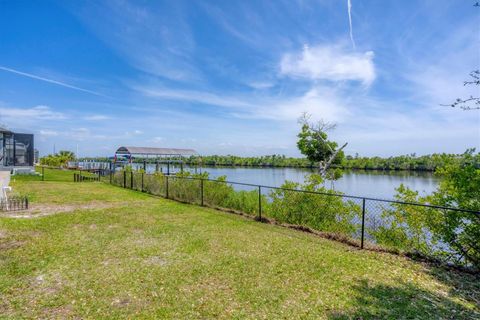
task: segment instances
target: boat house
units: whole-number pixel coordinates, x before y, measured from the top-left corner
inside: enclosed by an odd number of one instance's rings
[[[167,164],[167,174],[170,174],[170,164],[179,164],[183,171],[183,158],[198,154],[194,149],[190,149],[167,148],[123,146],[116,150],[114,158],[114,166],[137,162],[138,163],[143,163],[144,171],[146,168],[146,163],[156,163],[156,170],[158,172],[159,164]]]
[[[126,147],[122,146],[123,147],[119,147],[115,153],[115,160],[119,160],[121,158],[131,161],[136,158],[141,159],[153,159],[176,158],[180,158],[189,156],[197,154],[196,150],[190,149],[162,148],[152,147],[136,147],[130,146]]]

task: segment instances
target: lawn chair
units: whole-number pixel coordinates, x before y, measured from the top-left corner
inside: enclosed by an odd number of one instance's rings
[[[5,202],[5,206],[7,210],[9,210],[8,197],[8,196],[7,192],[11,192],[12,190],[13,189],[9,186],[10,178],[10,172],[8,171],[0,171],[0,184],[1,190],[0,199],[2,203]]]

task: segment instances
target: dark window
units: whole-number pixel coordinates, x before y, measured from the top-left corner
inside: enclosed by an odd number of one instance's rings
[[[5,134],[4,135],[4,165],[7,166],[13,166],[14,164],[14,142],[13,135],[8,133],[7,133]]]
[[[33,134],[21,134],[15,133],[14,136],[15,145],[14,150],[14,164],[12,165],[19,166],[33,166],[34,158]]]
[[[0,133],[0,166],[5,164],[5,156],[4,139],[4,133]]]

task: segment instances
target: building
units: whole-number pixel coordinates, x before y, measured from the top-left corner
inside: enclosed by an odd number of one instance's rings
[[[32,167],[34,164],[34,134],[16,133],[11,131],[3,127],[0,127],[0,169],[13,169],[16,167]]]

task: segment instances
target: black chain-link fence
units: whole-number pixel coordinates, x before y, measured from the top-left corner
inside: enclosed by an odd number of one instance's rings
[[[108,176],[111,184],[183,202],[223,209],[250,215],[256,219],[285,224],[311,231],[364,248],[402,252],[445,261],[449,263],[461,265],[480,265],[480,212],[424,204],[350,196],[335,191],[319,192],[312,190],[303,190],[264,186],[232,182],[221,179],[216,180],[189,176],[168,176],[160,173],[152,174],[128,171],[120,171],[109,175],[101,174],[102,178]]]

